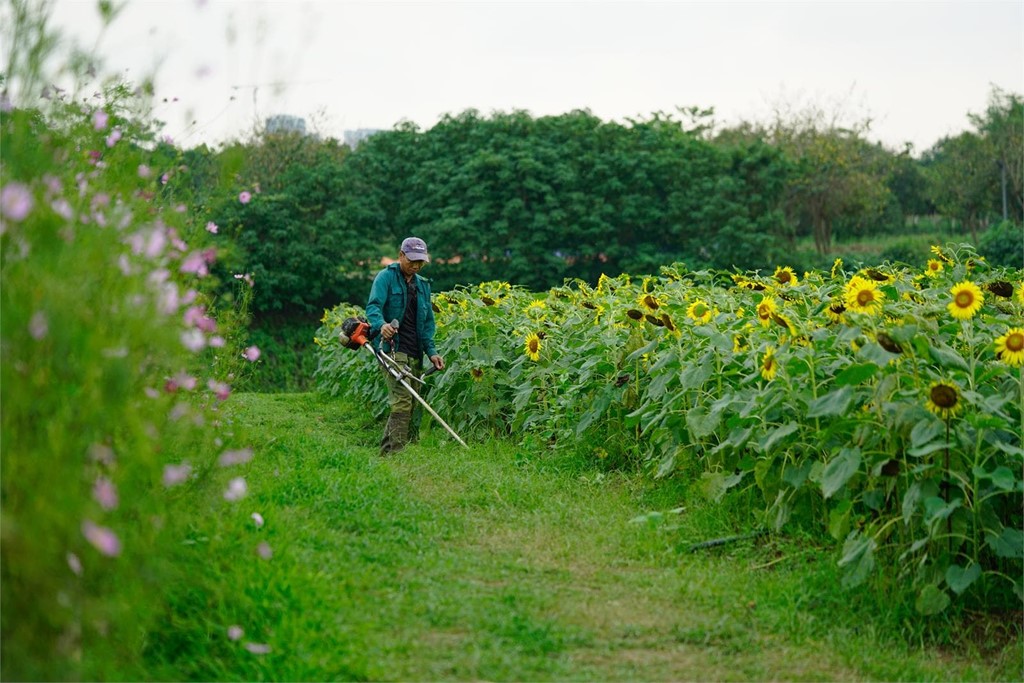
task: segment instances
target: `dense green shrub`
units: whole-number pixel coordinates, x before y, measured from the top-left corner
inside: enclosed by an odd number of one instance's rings
[[[1024,225],[1007,220],[991,226],[980,235],[978,249],[979,254],[983,256],[993,265],[1019,268],[1024,266]]]

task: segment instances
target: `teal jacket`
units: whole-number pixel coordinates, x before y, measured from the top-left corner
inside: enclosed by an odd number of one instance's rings
[[[380,339],[377,334],[384,323],[397,319],[401,321],[406,305],[406,287],[399,263],[390,264],[375,276],[365,310],[367,319],[370,323],[374,346],[379,348]],[[429,357],[437,355],[434,339],[436,326],[432,307],[429,281],[417,274],[413,280],[418,290],[417,301],[417,334],[421,351]]]

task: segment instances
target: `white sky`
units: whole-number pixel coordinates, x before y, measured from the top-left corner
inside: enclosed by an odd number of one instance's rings
[[[1019,0],[778,2],[774,1],[462,2],[187,0],[132,0],[97,43],[108,71],[119,71],[135,82],[155,72],[158,117],[168,123],[165,132],[185,147],[246,136],[255,122],[275,113],[303,116],[309,128],[339,139],[347,128],[390,128],[403,118],[429,129],[444,113],[524,109],[536,116],[586,109],[605,120],[623,120],[688,106],[714,107],[719,123],[767,119],[774,107],[815,105],[845,114],[848,121],[873,119],[869,138],[897,148],[909,140],[919,154],[946,135],[969,129],[968,112],[983,112],[993,85],[1024,94],[1024,3]],[[96,45],[100,24],[95,0],[53,0],[52,24],[84,45]]]

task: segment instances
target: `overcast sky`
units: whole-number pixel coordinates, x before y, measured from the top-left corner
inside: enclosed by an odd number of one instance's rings
[[[276,114],[298,115],[323,135],[341,138],[344,129],[390,128],[403,119],[429,129],[444,113],[524,109],[539,117],[584,108],[603,119],[621,121],[681,107],[714,107],[719,123],[767,119],[775,108],[814,106],[843,114],[849,122],[872,118],[870,137],[894,148],[911,141],[919,153],[946,135],[969,129],[968,113],[984,111],[992,86],[1024,94],[1024,1],[932,1],[704,2],[584,2],[462,2],[187,0],[132,0],[102,37],[95,0],[54,0],[52,24],[87,47],[96,44],[108,70],[137,81],[155,72],[158,117],[168,123],[165,132],[185,147],[247,136],[255,122]]]

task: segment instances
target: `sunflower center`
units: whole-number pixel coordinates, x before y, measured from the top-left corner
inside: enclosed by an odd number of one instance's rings
[[[777,276],[778,281],[782,284],[785,284],[791,281],[791,276],[789,272],[785,271],[781,271]]]
[[[539,350],[539,340],[535,339],[536,338],[531,338],[528,343],[529,353],[537,353]]]
[[[974,295],[969,291],[960,291],[955,298],[955,304],[961,308],[968,308],[974,303]]]
[[[932,388],[930,393],[931,401],[940,408],[949,409],[957,405],[958,397],[955,388],[945,385],[940,384]]]
[[[767,320],[770,316],[770,310],[768,306],[763,304],[758,306],[757,310],[759,318],[763,320]]]
[[[930,270],[934,271],[938,271],[940,268],[940,264],[937,262],[932,262],[928,263]]]
[[[857,295],[857,301],[859,305],[864,306],[869,304],[874,301],[874,295],[872,291],[868,289],[864,289],[859,291]]]
[[[1007,336],[1005,344],[1007,351],[1018,353],[1024,351],[1024,333],[1014,332]]]
[[[652,295],[648,295],[644,297],[643,303],[649,308],[653,310],[654,309],[658,309],[659,305],[656,299]]]

